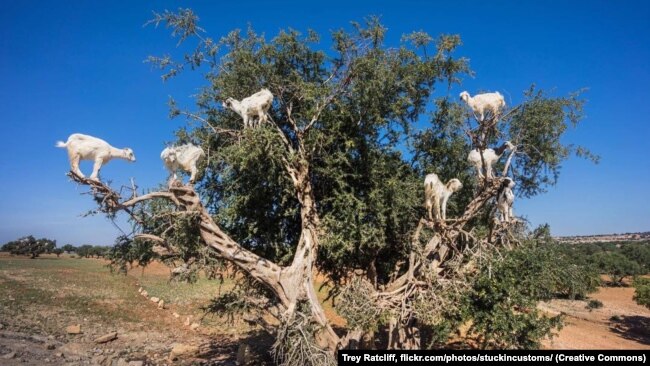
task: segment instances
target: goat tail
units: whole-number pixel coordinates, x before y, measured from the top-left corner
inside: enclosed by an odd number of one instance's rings
[[[67,143],[65,143],[62,141],[57,141],[56,145],[55,146],[60,148],[64,148],[67,147]]]

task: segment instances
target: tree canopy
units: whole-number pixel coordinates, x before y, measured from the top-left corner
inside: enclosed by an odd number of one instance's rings
[[[200,145],[207,155],[202,179],[194,187],[171,183],[168,188],[123,200],[109,186],[72,175],[78,182],[91,186],[102,212],[128,211],[139,234],[134,238],[122,238],[113,253],[131,262],[141,250],[130,247],[149,240],[149,249],[171,264],[210,270],[225,263],[247,275],[238,298],[277,317],[275,355],[284,364],[330,364],[333,350],[351,346],[362,334],[388,327],[388,347],[409,348],[424,346],[419,330],[439,331],[447,311],[459,309],[456,299],[468,297],[483,268],[482,263],[501,251],[543,240],[516,223],[499,223],[493,219],[494,199],[507,175],[516,181],[518,197],[532,197],[557,183],[563,162],[572,154],[594,158],[586,149],[563,143],[562,136],[581,121],[583,102],[579,93],[559,97],[531,86],[516,103],[488,121],[477,123],[472,113],[451,93],[471,73],[468,60],[457,55],[461,40],[458,35],[430,36],[422,31],[404,35],[398,44],[386,44],[386,29],[375,16],[331,33],[328,49],[314,31],[282,30],[271,39],[252,30],[234,30],[217,41],[207,36],[191,9],[174,12],[156,13],[152,23],[169,27],[187,52],[181,55],[152,56],[147,60],[163,71],[163,80],[170,81],[182,71],[197,70],[206,78],[193,107],[185,107],[170,99],[170,117],[187,117],[187,126],[177,131],[176,142]],[[341,309],[352,309],[351,300],[374,317],[343,312],[349,323],[348,335],[338,336],[332,329],[315,295],[313,273],[318,268],[333,284],[332,296],[342,291]],[[422,177],[433,171],[445,181],[458,177],[465,187],[450,200],[448,221],[425,220]],[[274,96],[267,123],[257,128],[244,128],[240,116],[221,105],[228,98],[241,99],[267,87]],[[478,179],[466,161],[470,149],[494,147],[507,140],[517,146],[497,165],[498,177]],[[535,312],[525,318],[534,341],[507,344],[525,348],[550,331],[554,323]],[[215,302],[215,309],[227,309],[231,295]],[[503,305],[510,315],[520,311],[510,303]],[[538,292],[520,295],[538,300]],[[124,261],[114,260],[124,269]],[[503,291],[516,291],[512,285]]]

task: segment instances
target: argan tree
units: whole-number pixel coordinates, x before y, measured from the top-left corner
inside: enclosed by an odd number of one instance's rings
[[[53,240],[45,238],[37,239],[31,235],[6,243],[2,247],[2,251],[10,252],[13,255],[27,255],[33,259],[45,253],[52,253],[56,247],[56,240]]]
[[[177,142],[201,145],[207,155],[203,177],[195,186],[172,182],[167,188],[125,198],[105,184],[70,175],[75,181],[89,186],[102,212],[112,216],[121,210],[129,214],[139,234],[123,240],[120,252],[129,253],[128,245],[146,245],[178,273],[227,267],[244,274],[234,292],[214,300],[212,311],[245,310],[276,337],[275,356],[283,364],[332,364],[336,349],[372,344],[373,340],[387,339],[386,348],[411,348],[433,346],[471,317],[463,308],[479,275],[498,254],[532,238],[517,224],[493,221],[494,198],[508,175],[517,182],[519,196],[532,197],[557,181],[562,162],[573,153],[590,156],[586,150],[562,144],[563,132],[579,122],[582,103],[577,94],[558,98],[532,87],[524,93],[520,103],[478,125],[471,113],[448,92],[471,72],[466,59],[454,56],[461,39],[454,34],[434,38],[420,31],[404,36],[398,45],[386,45],[386,30],[375,17],[331,33],[331,48],[321,47],[319,34],[285,29],[269,39],[252,31],[234,31],[216,41],[206,35],[192,11],[183,9],[154,15],[153,24],[167,26],[189,52],[178,56],[148,57],[168,81],[182,71],[197,70],[206,77],[193,108],[182,108],[170,99],[170,116],[187,118],[188,125],[177,132]],[[451,199],[447,221],[427,221],[423,206],[423,176],[433,171],[446,180],[459,177],[465,188]],[[240,100],[265,87],[275,95],[268,122],[256,128],[244,128],[241,118],[221,104],[229,97]],[[498,177],[478,180],[465,161],[471,148],[486,148],[508,139],[518,147],[500,162]],[[337,299],[337,310],[347,319],[347,328],[335,333],[316,295],[314,274],[317,269],[326,276]],[[553,327],[534,327],[545,318],[529,307],[526,319],[532,329],[527,336],[540,338]],[[503,308],[512,313],[522,310],[511,302]],[[428,128],[419,129],[429,119]]]

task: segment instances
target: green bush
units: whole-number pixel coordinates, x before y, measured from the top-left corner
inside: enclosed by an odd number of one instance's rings
[[[633,285],[635,288],[634,300],[639,304],[645,306],[650,309],[650,278],[642,278],[638,277],[634,279]]]
[[[588,293],[594,291],[599,282],[597,273],[589,267],[574,264],[568,256],[564,255],[557,244],[541,245],[530,244],[506,253],[502,259],[486,264],[467,299],[465,312],[473,320],[472,331],[483,340],[482,348],[492,347],[503,349],[515,348],[534,349],[539,348],[541,339],[562,325],[560,316],[548,317],[542,314],[536,307],[538,302],[557,297],[583,297]]]
[[[603,307],[603,303],[602,302],[598,300],[593,299],[589,301],[586,307],[586,308],[590,310],[590,311],[594,309],[598,309]]]

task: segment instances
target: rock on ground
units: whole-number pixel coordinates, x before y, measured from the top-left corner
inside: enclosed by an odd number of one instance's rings
[[[81,332],[81,327],[78,323],[77,325],[71,325],[67,327],[66,328],[66,333],[69,334],[80,334]]]
[[[182,358],[186,358],[196,356],[199,351],[199,347],[190,345],[179,343],[175,343],[169,355],[169,359],[173,361]]]
[[[112,332],[107,334],[106,334],[95,339],[94,342],[97,343],[106,343],[111,341],[117,339],[117,332]]]

